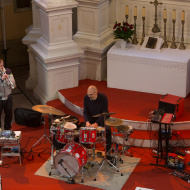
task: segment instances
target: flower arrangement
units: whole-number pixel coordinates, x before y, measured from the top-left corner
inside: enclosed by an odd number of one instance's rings
[[[116,20],[114,27],[113,26],[114,32],[114,39],[125,39],[123,40],[128,41],[130,38],[132,41],[132,36],[134,33],[134,25],[130,24],[129,24],[126,22],[121,23],[117,23],[117,22]]]

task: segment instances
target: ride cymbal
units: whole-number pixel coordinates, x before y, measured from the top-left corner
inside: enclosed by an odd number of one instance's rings
[[[118,126],[123,124],[123,120],[116,118],[110,118],[105,120],[105,124],[109,126]]]
[[[48,114],[59,115],[65,115],[65,113],[50,106],[44,105],[36,105],[32,107],[33,110],[41,113],[47,114],[48,112]]]
[[[107,116],[111,115],[116,114],[115,112],[111,112],[109,113],[103,113],[92,116],[92,117],[96,117]]]

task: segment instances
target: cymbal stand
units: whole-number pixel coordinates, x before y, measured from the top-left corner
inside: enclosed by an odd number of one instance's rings
[[[41,115],[44,117],[43,126],[44,124],[44,135],[32,146],[31,151],[44,137],[45,139],[45,143],[47,143],[47,139],[50,143],[52,143],[48,136],[46,134],[46,128],[45,115],[48,113],[44,113],[44,114]],[[50,114],[50,115],[51,115],[52,114]],[[48,114],[48,115],[49,115],[49,114]]]
[[[111,161],[107,159],[107,155],[110,151],[110,149],[108,153],[106,153],[107,152],[106,149],[106,141],[104,144],[105,149],[105,155],[101,162],[100,163],[101,165],[99,169],[98,170],[98,171],[95,176],[94,181],[96,181],[96,178],[101,169],[105,163],[108,163],[112,166],[118,171],[116,172],[120,172],[121,174],[121,176],[123,176],[123,172],[122,174],[121,171],[111,162],[109,162]],[[106,138],[106,134],[108,132],[104,132],[106,133],[103,135],[105,135],[105,140]],[[105,115],[104,117],[104,125],[105,123]]]

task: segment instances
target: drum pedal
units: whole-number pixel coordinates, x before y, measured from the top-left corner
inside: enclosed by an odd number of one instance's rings
[[[74,184],[76,183],[74,179],[72,178],[73,179],[68,179],[68,181],[65,181],[65,183]]]

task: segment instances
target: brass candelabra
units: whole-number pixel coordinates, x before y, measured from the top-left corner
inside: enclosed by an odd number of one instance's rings
[[[185,50],[184,49],[186,48],[183,42],[184,42],[184,25],[185,21],[184,20],[180,22],[182,22],[182,34],[181,41],[179,49]]]
[[[136,24],[137,16],[134,16],[134,37],[132,41],[132,44],[138,44],[136,30]]]
[[[164,42],[162,47],[164,48],[168,48],[168,45],[166,35],[166,27],[167,19],[164,19]]]
[[[145,17],[142,17],[143,24],[143,28],[142,39],[140,45],[142,45],[144,41],[145,33]]]
[[[173,32],[172,43],[170,48],[175,49],[177,48],[177,46],[175,42],[175,24],[176,20],[172,20],[173,24]]]

